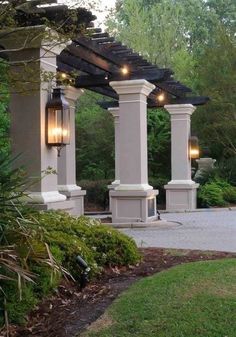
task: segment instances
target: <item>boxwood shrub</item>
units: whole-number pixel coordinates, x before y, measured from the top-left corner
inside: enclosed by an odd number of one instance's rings
[[[56,245],[63,250],[64,260],[70,271],[74,271],[75,256],[79,254],[86,260],[92,269],[92,271],[96,273],[97,269],[106,266],[127,265],[137,263],[140,257],[134,240],[120,232],[112,228],[102,224],[98,221],[87,217],[83,217],[75,218],[66,213],[58,211],[52,211],[48,212],[43,212],[38,215],[38,221],[41,226],[45,228],[47,233],[46,235],[48,243],[52,247]]]
[[[198,193],[198,197],[200,204],[200,206],[204,207],[219,206],[226,206],[230,203],[236,203],[236,188],[228,183],[228,182],[222,179],[215,179],[211,181],[210,181],[204,185],[200,186]]]

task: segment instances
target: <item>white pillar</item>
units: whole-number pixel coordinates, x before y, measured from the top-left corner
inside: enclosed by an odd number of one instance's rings
[[[156,219],[156,196],[159,192],[154,190],[148,183],[147,150],[147,97],[151,91],[156,87],[145,80],[129,80],[127,81],[111,82],[110,84],[119,95],[119,116],[120,123],[119,128],[119,154],[118,167],[120,180],[120,184],[116,187],[114,191],[110,191],[110,195],[112,200],[112,216],[113,222],[121,222],[140,221],[147,222]]]
[[[4,43],[5,49],[16,49],[9,53],[11,72],[16,74],[16,86],[11,88],[10,110],[12,150],[14,156],[20,155],[14,166],[24,166],[28,176],[30,184],[29,189],[29,203],[38,204],[38,208],[46,209],[53,208],[61,208],[66,209],[71,206],[66,201],[66,196],[58,192],[57,181],[57,174],[50,174],[44,177],[44,172],[49,168],[57,172],[57,153],[56,149],[46,145],[45,138],[45,107],[49,97],[50,87],[48,80],[41,80],[42,73],[47,74],[55,75],[57,70],[56,57],[65,46],[52,39],[48,40],[48,37],[54,36],[56,40],[56,33],[49,30],[42,26],[38,27],[30,27],[14,31]],[[20,87],[17,81],[22,80]],[[28,66],[24,66],[24,60]]]
[[[119,165],[119,153],[120,129],[119,112],[119,108],[117,107],[112,107],[114,108],[109,108],[108,110],[111,114],[113,116],[114,122],[114,130],[115,150],[115,180],[109,185],[108,186],[109,191],[113,190],[120,184]],[[111,198],[109,195],[109,211],[111,211]]]
[[[189,151],[189,143],[191,128],[191,116],[195,109],[194,105],[188,104],[178,104],[174,105],[166,105],[165,108],[170,114],[171,120],[171,181],[165,186],[166,192],[166,210],[192,210],[196,208],[196,189],[200,186],[191,180],[191,161]]]
[[[109,108],[108,111],[112,114],[114,121],[114,129],[115,147],[115,179],[112,183],[113,188],[117,187],[120,183],[119,164],[119,158],[120,154],[119,153],[120,151],[119,146],[120,148],[119,142],[120,144],[120,127],[119,112],[119,108],[117,107],[113,107],[115,108]]]
[[[81,96],[81,90],[75,88],[71,86],[67,86],[63,88],[66,100],[68,101],[70,108],[70,144],[62,148],[60,157],[58,157],[58,188],[60,192],[66,196],[68,200],[74,201],[74,206],[71,210],[70,213],[74,215],[79,216],[84,214],[84,196],[86,192],[80,189],[82,188],[76,184],[76,150],[75,127],[75,115],[76,103],[77,99]]]
[[[120,175],[119,171],[120,169],[119,165],[120,151],[120,121],[119,108],[115,107],[117,108],[109,108],[108,110],[111,114],[113,116],[114,122],[114,128],[115,148],[115,180],[107,187],[112,190],[120,184]]]

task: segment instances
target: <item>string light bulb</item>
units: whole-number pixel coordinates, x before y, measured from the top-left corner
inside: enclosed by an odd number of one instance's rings
[[[164,93],[160,93],[157,97],[157,98],[159,102],[163,102],[165,99],[165,94]]]
[[[121,71],[123,75],[127,75],[129,72],[129,70],[127,66],[123,66],[121,69]]]
[[[61,73],[61,78],[63,79],[67,79],[67,74],[65,73]]]

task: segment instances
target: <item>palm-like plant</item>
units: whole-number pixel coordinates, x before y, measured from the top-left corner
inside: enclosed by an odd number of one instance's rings
[[[22,283],[29,282],[33,282],[36,277],[30,270],[31,264],[44,264],[52,268],[53,271],[60,271],[65,272],[56,262],[51,253],[47,244],[43,241],[44,231],[38,224],[32,215],[35,211],[27,206],[21,199],[26,195],[27,185],[26,175],[22,169],[16,169],[12,168],[13,161],[8,155],[0,159],[0,281],[9,282],[18,280],[19,297],[21,300],[22,292]],[[4,291],[4,286],[0,286],[0,290],[3,294],[4,302],[8,299]],[[5,313],[6,328],[8,326],[7,317]]]

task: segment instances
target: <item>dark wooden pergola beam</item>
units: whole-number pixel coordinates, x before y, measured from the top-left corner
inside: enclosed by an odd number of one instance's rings
[[[109,41],[109,43],[114,42],[114,38],[113,37],[109,37],[107,38],[99,38],[93,39],[92,37],[92,41],[93,41],[99,44],[99,45],[104,43],[108,43]]]
[[[88,63],[95,66],[104,71],[112,73],[112,72],[116,72],[119,70],[118,66],[115,66],[115,64],[111,64],[106,58],[104,58],[88,49],[83,47],[80,45],[70,44],[67,48],[70,54],[82,59]]]
[[[100,87],[108,86],[111,81],[133,80],[134,79],[144,79],[144,78],[148,81],[152,83],[152,82],[163,81],[170,74],[170,70],[166,69],[157,69],[149,72],[137,71],[134,72],[126,75],[125,76],[120,73],[113,74],[109,75],[97,75],[89,76],[85,75],[77,77],[75,81],[75,83],[76,87],[81,88],[89,88],[93,86],[102,86]]]
[[[57,57],[58,69],[59,71],[70,72],[80,71],[93,75],[98,75],[103,73],[103,71],[92,64],[88,63],[87,62],[76,57],[65,51],[64,51],[58,56]],[[71,70],[65,70],[67,69],[65,68],[69,69]]]
[[[189,97],[178,99],[172,99],[168,102],[161,103],[159,102],[148,99],[148,103],[147,107],[150,108],[160,108],[167,104],[191,104],[195,106],[200,106],[206,104],[209,100],[209,98],[204,96],[201,96],[197,97]],[[99,106],[100,106],[105,109],[107,109],[113,107],[119,107],[119,103],[118,100],[113,101],[108,102],[102,101],[98,102]]]
[[[94,92],[98,93],[102,95],[107,96],[116,100],[120,99],[119,98],[117,94],[116,94],[114,90],[110,89],[112,90],[110,90],[100,87],[91,87],[88,89]],[[75,86],[76,88],[76,85]]]
[[[109,34],[107,33],[95,33],[90,36],[93,38],[102,38],[109,37]]]
[[[160,83],[161,82],[156,82],[152,84],[155,84],[157,88],[161,89],[161,90],[166,92],[177,97],[184,97],[185,95],[185,93],[180,90],[175,90],[177,89],[172,88],[164,82]]]
[[[88,27],[87,26],[86,31],[90,37],[91,36],[94,34],[98,33],[102,33],[102,29],[100,28]]]
[[[209,100],[209,98],[204,96],[199,96],[197,97],[193,97],[175,98],[177,99],[173,98],[168,102],[165,102],[164,105],[167,104],[191,104],[195,106],[198,106],[206,104]],[[155,102],[148,104],[148,108],[156,108],[159,106],[158,103],[153,103]]]
[[[110,63],[118,67],[122,67],[124,64],[124,60],[114,55],[109,51],[104,51],[104,49],[100,48],[100,47],[96,42],[84,37],[81,37],[73,41],[79,47],[84,47],[79,49],[83,49],[85,53],[86,48],[89,52],[93,52],[90,54],[95,54],[104,59],[108,62],[106,63]],[[134,70],[134,67],[132,65],[130,66],[131,70]]]
[[[122,53],[122,56],[126,56],[126,54],[128,55],[132,55],[130,54],[134,51],[133,50],[128,48],[129,49],[125,49],[121,48],[123,49],[113,50],[112,49],[112,53],[115,55],[121,55]]]

